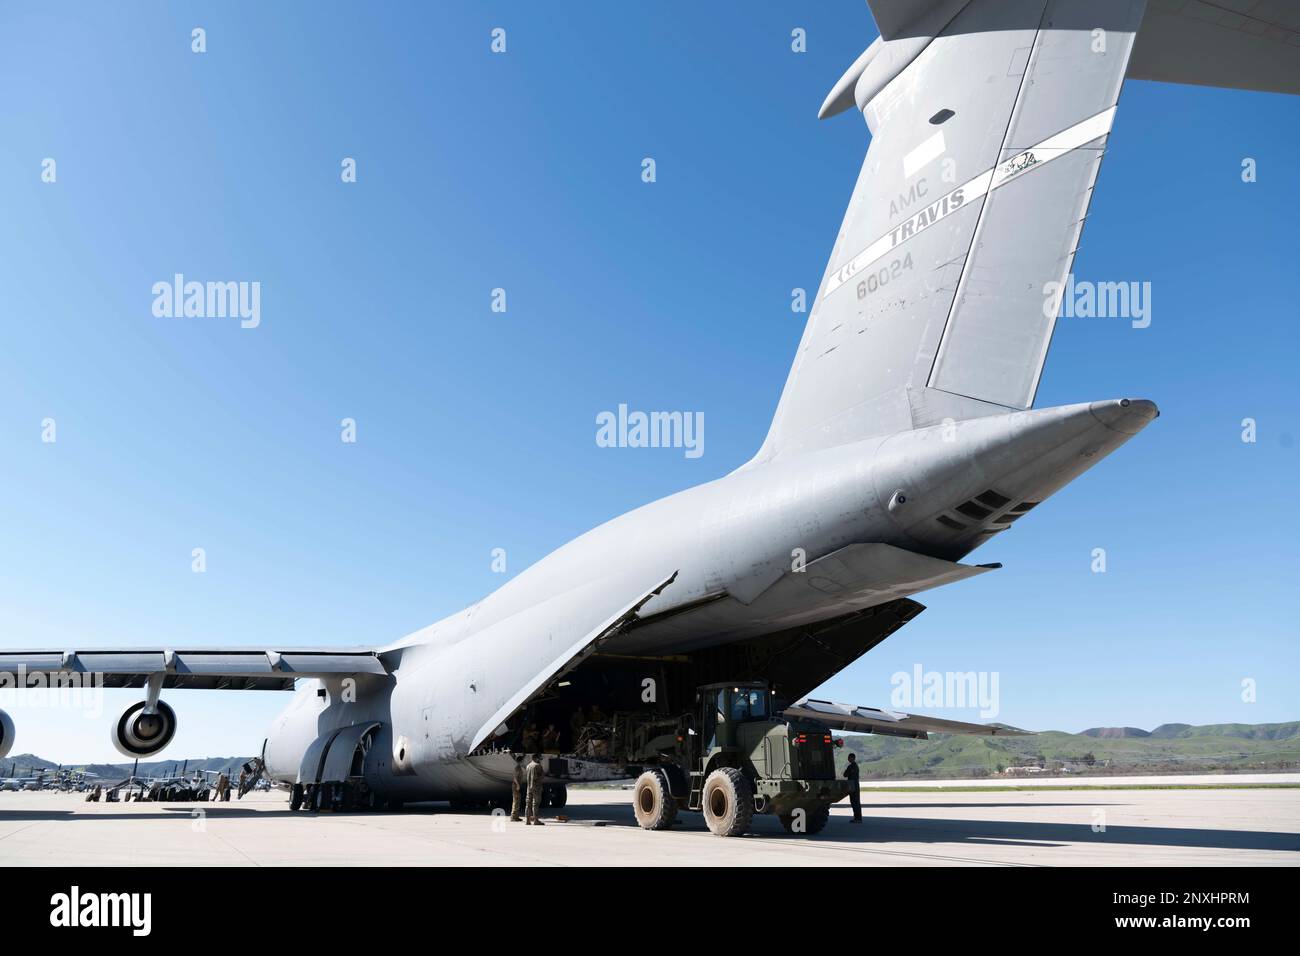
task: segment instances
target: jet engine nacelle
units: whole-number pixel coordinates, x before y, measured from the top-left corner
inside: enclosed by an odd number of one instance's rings
[[[13,722],[9,715],[0,709],[0,760],[8,755],[12,748],[15,737],[15,727]]]
[[[147,701],[140,701],[128,708],[114,725],[111,736],[112,742],[116,749],[126,757],[135,758],[157,754],[169,744],[176,730],[177,718],[172,708],[159,699],[154,713],[144,713]]]

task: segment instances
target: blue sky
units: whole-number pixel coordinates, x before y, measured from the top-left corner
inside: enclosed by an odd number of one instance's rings
[[[823,95],[875,34],[863,3],[393,4],[370,16],[351,3],[7,4],[0,8],[0,289],[0,491],[0,646],[365,644],[391,641],[499,587],[489,552],[504,547],[512,575],[580,532],[629,508],[734,469],[761,444],[803,326],[789,306],[792,287],[816,288],[869,137],[859,117],[815,120]],[[1295,481],[1298,402],[1295,202],[1300,106],[1285,96],[1133,83],[1126,87],[1075,268],[1079,279],[1151,281],[1153,318],[1147,330],[1118,319],[1062,319],[1038,395],[1039,406],[1126,396],[1156,399],[1164,415],[1137,439],[975,555],[1005,569],[925,595],[926,613],[821,690],[842,700],[886,705],[895,670],[998,671],[1002,720],[1034,729],[1300,719]],[[173,693],[182,722],[169,756],[253,753],[287,695]],[[138,693],[108,692],[103,716],[17,708],[18,749],[61,760],[109,759],[108,721]],[[594,416],[617,405],[705,412],[705,453],[596,447]],[[193,279],[261,282],[261,324],[154,317],[151,287],[179,272]],[[1258,442],[1240,441],[1242,418],[1258,420]],[[357,183],[340,182],[342,158],[356,158]],[[207,53],[190,52],[194,26],[207,29]],[[357,420],[357,443],[340,442],[342,418]],[[790,52],[793,28],[807,29],[808,52]],[[506,54],[490,53],[492,28],[506,29]],[[1108,573],[1090,572],[1095,547],[1107,549]],[[1257,160],[1258,182],[1241,182],[1242,158]],[[1241,702],[1242,678],[1258,681],[1257,702]],[[57,160],[57,183],[40,181],[44,158]],[[657,183],[640,181],[645,156],[656,159]],[[507,290],[507,313],[489,309],[495,287]],[[194,547],[206,549],[207,572],[191,573]],[[57,442],[41,442],[43,419],[56,420]]]

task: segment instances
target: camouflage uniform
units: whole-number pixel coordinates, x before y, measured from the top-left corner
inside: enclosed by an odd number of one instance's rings
[[[522,736],[522,743],[525,751],[531,753],[537,751],[539,747],[540,733],[535,724],[530,722],[525,726]]]
[[[526,768],[524,759],[516,759],[512,782],[512,798],[511,821],[518,822],[523,818],[519,815],[523,809],[523,794],[526,784]]]
[[[534,756],[528,764],[526,771],[527,795],[527,824],[543,825],[538,817],[543,787],[544,773],[539,757]]]

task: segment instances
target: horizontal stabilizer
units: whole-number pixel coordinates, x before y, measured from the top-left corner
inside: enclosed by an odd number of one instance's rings
[[[843,704],[807,698],[784,710],[786,717],[816,719],[833,729],[923,739],[927,739],[929,733],[938,733],[987,736],[1017,736],[1030,735],[1029,731],[998,725],[983,725]]]
[[[868,7],[876,24],[882,39],[889,40],[918,36],[932,35],[965,6],[968,0],[867,0]]]
[[[733,596],[774,619],[782,619],[805,612],[825,617],[832,613],[849,613],[1000,568],[998,564],[969,565],[947,561],[879,542],[850,544],[808,563],[802,570],[786,572],[764,589],[761,577],[733,588]]]
[[[1252,0],[1151,0],[1135,43],[1126,75],[1132,78],[1250,90],[1300,94],[1300,4]]]

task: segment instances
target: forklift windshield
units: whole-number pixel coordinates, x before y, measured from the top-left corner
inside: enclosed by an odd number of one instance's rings
[[[709,687],[701,689],[702,719],[700,730],[706,753],[712,753],[718,746],[734,746],[734,733],[730,728],[734,725],[756,720],[766,720],[772,715],[768,689],[764,687],[733,687]]]
[[[754,688],[738,688],[731,693],[730,720],[738,722],[759,719],[765,719],[769,716],[768,699],[768,693],[766,689]]]

